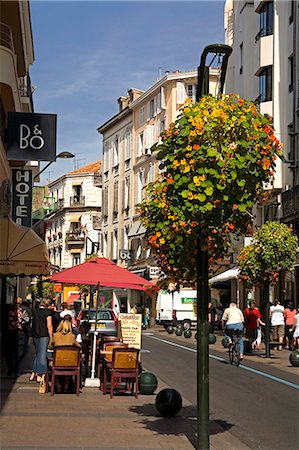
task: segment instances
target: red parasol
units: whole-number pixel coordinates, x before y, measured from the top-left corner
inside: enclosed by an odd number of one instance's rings
[[[81,264],[54,274],[49,277],[50,281],[61,283],[86,284],[91,285],[98,285],[106,287],[113,287],[118,288],[140,290],[145,291],[156,287],[153,283],[117,265],[108,259],[97,257],[98,258],[93,258]]]

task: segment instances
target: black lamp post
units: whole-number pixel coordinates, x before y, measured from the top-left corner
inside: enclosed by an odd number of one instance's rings
[[[57,158],[67,159],[69,158],[73,158],[76,156],[73,153],[65,151],[60,153],[55,157],[55,161],[50,161],[39,173],[35,175],[33,179],[36,180],[41,174],[42,173],[54,162],[55,162]]]
[[[208,251],[203,249],[203,239],[199,230],[199,235],[197,239],[197,331],[198,335],[197,342],[197,449],[204,450],[209,450],[209,335],[208,312],[209,291],[208,280]],[[223,93],[224,84],[228,60],[232,51],[232,47],[222,44],[213,44],[206,47],[201,56],[200,66],[198,68],[198,81],[196,97],[196,101],[199,101],[201,97],[209,92],[209,67],[206,66],[206,58],[209,53],[214,53],[214,58],[218,56],[222,58],[222,62],[220,75],[219,94]]]

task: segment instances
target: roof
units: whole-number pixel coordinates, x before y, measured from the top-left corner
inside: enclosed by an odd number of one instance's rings
[[[91,163],[79,169],[73,170],[75,171],[68,172],[68,174],[84,173],[93,172],[93,173],[100,172],[101,168],[102,161],[98,160],[98,161]]]

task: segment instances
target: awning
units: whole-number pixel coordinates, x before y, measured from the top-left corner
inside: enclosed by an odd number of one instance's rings
[[[223,282],[238,278],[239,273],[239,269],[236,267],[229,269],[209,279],[209,283],[210,285],[216,283]]]
[[[80,293],[71,293],[67,299],[66,301],[69,305],[73,305],[75,300],[80,300]]]
[[[140,221],[135,221],[137,222],[134,222],[131,228],[128,233],[128,237],[130,238],[140,236],[144,234],[145,234],[146,230],[144,226],[142,225]]]
[[[78,222],[81,217],[82,213],[76,213],[78,214],[74,214],[69,217],[68,218],[69,221],[72,222]]]
[[[7,217],[5,218],[0,218],[0,274],[5,275],[11,275],[15,276],[20,275],[46,275],[50,272],[48,268],[49,258],[47,248],[45,243],[35,232],[32,228],[28,228],[17,224]]]
[[[72,181],[72,186],[77,186],[82,185],[83,181],[82,183],[82,179],[81,181],[77,180],[79,181]]]

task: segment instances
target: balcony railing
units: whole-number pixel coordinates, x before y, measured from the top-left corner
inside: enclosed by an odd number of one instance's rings
[[[9,49],[14,53],[15,53],[14,49],[13,36],[10,27],[5,24],[1,22],[0,23],[0,46],[3,46]]]
[[[69,248],[70,247],[83,247],[85,243],[85,234],[83,231],[73,232],[71,231],[66,233],[66,237],[65,241]]]
[[[85,196],[79,196],[75,195],[77,196],[70,197],[70,206],[85,206]]]

